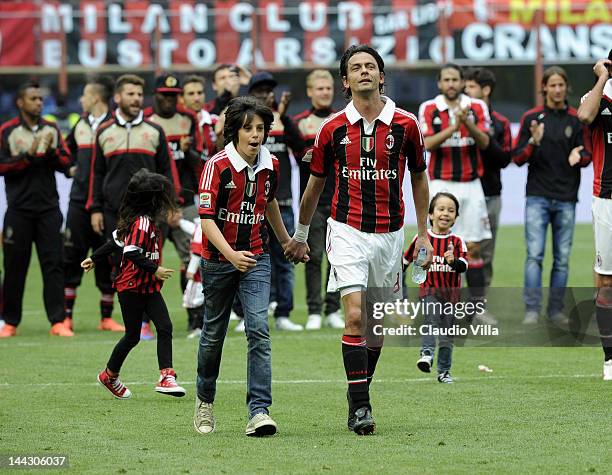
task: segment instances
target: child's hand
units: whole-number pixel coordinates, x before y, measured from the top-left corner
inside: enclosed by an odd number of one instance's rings
[[[454,250],[454,246],[452,242],[450,242],[447,250],[444,254],[444,257],[446,261],[449,265],[452,265],[455,261]]]
[[[154,275],[159,280],[164,281],[170,278],[174,271],[174,270],[166,268],[159,266],[156,271]]]
[[[91,270],[95,267],[95,264],[91,258],[86,258],[85,260],[81,262],[80,266],[86,271],[84,272],[88,272]]]
[[[255,267],[257,262],[254,258],[253,260],[254,254],[248,251],[234,251],[232,255],[227,258],[235,268],[241,272],[245,272],[251,268]]]

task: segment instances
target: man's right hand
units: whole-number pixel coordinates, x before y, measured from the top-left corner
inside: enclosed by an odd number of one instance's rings
[[[104,231],[104,222],[103,213],[99,212],[95,212],[91,214],[91,225],[95,233],[99,235],[103,235]]]
[[[544,131],[544,123],[539,123],[533,119],[530,124],[530,129],[531,137],[535,145],[539,146],[543,137]]]
[[[307,243],[297,241],[293,238],[291,238],[286,245],[284,254],[286,259],[294,263],[305,262],[308,260],[307,257],[309,250]]]

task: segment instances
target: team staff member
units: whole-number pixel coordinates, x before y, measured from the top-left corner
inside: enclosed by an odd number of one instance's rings
[[[195,174],[199,177],[203,168],[203,163],[216,152],[216,137],[211,115],[204,109],[205,93],[204,94],[205,81],[203,77],[196,75],[189,75],[183,79],[182,93],[180,99],[183,106],[196,114],[199,128],[199,132],[202,138],[202,158],[200,170]]]
[[[32,243],[35,243],[43,277],[43,296],[46,313],[51,325],[51,334],[59,336],[73,336],[73,332],[63,324],[64,316],[62,249],[61,229],[62,219],[56,186],[55,171],[67,173],[70,165],[70,153],[56,124],[41,118],[43,98],[39,83],[29,81],[18,89],[16,103],[20,115],[0,126],[0,174],[4,176],[8,206],[4,219],[3,236],[4,282],[4,326],[0,331],[0,337],[13,337],[22,318],[22,306],[25,283],[31,255]]]
[[[311,224],[308,240],[310,260],[305,264],[306,284],[306,295],[308,310],[307,330],[320,329],[322,324],[323,303],[321,297],[321,293],[323,254],[325,250],[325,244],[327,221],[331,212],[331,202],[334,191],[335,178],[332,169],[318,203]],[[306,77],[307,95],[311,99],[312,107],[295,116],[294,120],[304,139],[306,148],[310,149],[314,144],[317,132],[322,124],[334,111],[331,107],[334,96],[334,85],[333,78],[330,72],[326,70],[314,70]],[[339,311],[340,307],[340,301],[338,292],[325,292],[325,324],[333,328],[344,328],[344,320]],[[300,188],[303,195],[310,174],[310,163],[300,160]],[[328,263],[327,282],[331,268]]]
[[[597,81],[593,89],[587,94],[578,110],[578,117],[582,122],[590,125],[594,173],[592,210],[596,252],[595,267],[598,291],[596,302],[596,316],[604,352],[603,379],[612,382],[612,246],[610,241],[612,234],[612,158],[612,49],[608,58],[598,61],[593,68]]]
[[[285,254],[289,260],[300,261],[308,249],[307,240],[310,223],[331,168],[335,169],[336,185],[328,226],[328,259],[332,266],[328,290],[340,292],[344,304],[345,328],[342,338],[342,351],[348,386],[349,429],[360,435],[373,434],[375,425],[371,412],[369,389],[381,350],[382,342],[365,336],[368,320],[373,321],[361,304],[367,299],[365,293],[372,287],[385,289],[382,298],[391,301],[401,297],[401,278],[404,212],[402,186],[405,169],[410,171],[418,228],[415,251],[425,248],[428,254],[423,266],[428,268],[432,260],[432,247],[428,238],[426,223],[429,202],[423,139],[416,116],[396,107],[392,100],[382,95],[385,80],[384,63],[377,51],[367,45],[353,45],[343,55],[340,62],[340,72],[346,97],[353,99],[344,110],[331,116],[319,130],[312,153],[311,176],[301,202],[299,222],[295,235],[286,247]]]
[[[563,299],[569,271],[569,262],[575,225],[575,210],[582,167],[590,163],[591,155],[584,147],[584,138],[586,130],[577,117],[577,111],[567,104],[568,80],[566,72],[557,65],[544,70],[541,86],[545,104],[528,111],[522,117],[517,145],[513,151],[513,160],[518,165],[529,164],[526,188],[525,235],[527,254],[525,265],[525,287],[524,291],[525,313],[524,324],[537,324],[541,308],[542,269],[548,225],[552,227],[553,256],[547,312],[549,320],[563,326],[569,322],[563,311]]]
[[[93,231],[89,212],[86,209],[95,133],[100,125],[111,118],[109,103],[113,90],[112,78],[101,76],[91,78],[84,87],[80,102],[83,110],[83,114],[72,129],[67,139],[67,144],[72,154],[73,164],[69,170],[73,179],[64,235],[64,271],[65,275],[64,288],[65,322],[72,330],[73,310],[78,287],[80,286],[83,273],[80,263],[85,259],[90,249],[97,249],[105,243],[103,237]],[[124,327],[112,319],[114,292],[110,275],[111,267],[109,260],[103,260],[95,269],[95,283],[101,294],[100,301],[101,320],[98,329],[112,331],[124,331]]]

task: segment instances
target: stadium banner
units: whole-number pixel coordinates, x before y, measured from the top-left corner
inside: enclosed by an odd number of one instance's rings
[[[102,0],[0,2],[0,32],[3,42],[0,52],[0,66],[28,66],[59,67],[62,60],[62,34],[66,37],[68,65],[94,68],[111,65],[128,69],[158,65],[164,68],[179,66],[205,69],[224,62],[263,66],[271,69],[334,65],[348,45],[359,42],[371,43],[389,64],[401,66],[452,60],[478,63],[499,61],[506,64],[533,62],[536,56],[537,30],[544,60],[548,62],[589,62],[607,55],[612,39],[612,5],[606,0],[454,0],[426,3],[419,0],[358,0],[346,1],[324,0],[262,0],[251,2],[232,0],[167,0],[163,2],[143,0],[113,3]]]

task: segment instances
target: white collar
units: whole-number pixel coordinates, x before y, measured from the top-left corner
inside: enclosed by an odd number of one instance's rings
[[[603,91],[603,94],[609,98],[612,99],[612,78],[611,78],[605,83]]]
[[[202,125],[207,124],[212,125],[212,118],[208,111],[202,109],[198,114],[199,121],[199,125],[202,126]]]
[[[125,126],[129,123],[132,126],[138,125],[142,122],[144,118],[144,114],[142,110],[139,113],[137,117],[130,122],[121,115],[121,111],[118,107],[115,113],[117,120],[117,121],[121,126]]]
[[[428,229],[428,234],[433,237],[440,238],[447,238],[452,236],[453,234],[451,230],[448,234],[437,234],[432,231],[432,229]]]
[[[449,107],[445,99],[443,94],[439,94],[434,100],[437,107],[439,111],[446,111]],[[460,94],[459,99],[459,107],[463,108],[463,109],[467,108],[471,106],[471,101],[470,97],[464,94]]]
[[[385,96],[381,96],[381,98],[385,104],[382,110],[378,116],[370,123],[374,123],[377,119],[381,121],[387,125],[391,124],[394,115],[395,109],[395,103],[389,98]],[[357,110],[352,100],[345,109],[345,113],[351,125],[353,125],[361,119],[365,120]]]
[[[226,145],[224,149],[232,165],[236,171],[240,172],[246,168],[252,168],[240,155],[237,151],[232,141]],[[260,148],[256,165],[252,172],[256,173],[263,169],[273,170],[272,156],[266,147],[262,145]]]
[[[104,113],[97,117],[96,118],[93,114],[89,114],[88,119],[90,125],[94,132],[103,121],[107,114],[108,113]]]

